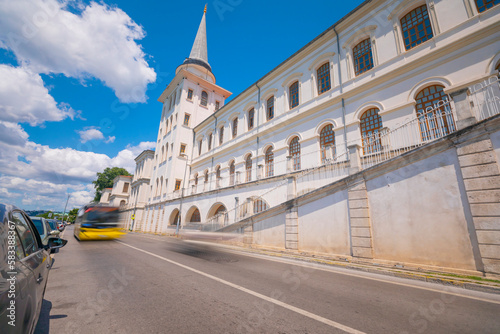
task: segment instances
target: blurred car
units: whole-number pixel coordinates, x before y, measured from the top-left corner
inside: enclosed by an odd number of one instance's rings
[[[50,253],[55,250],[64,246],[68,241],[55,237],[49,238],[47,245],[43,245],[37,229],[25,212],[12,205],[0,204],[0,275],[2,279],[0,287],[0,331],[5,334],[12,333],[33,333],[37,323],[41,308],[49,273],[53,263]]]
[[[59,236],[60,234],[60,232],[57,226],[57,221],[54,219],[46,219],[46,220],[50,227],[53,232],[54,230],[53,235],[55,236]]]
[[[104,206],[97,204],[89,204],[82,207],[79,211],[75,220],[74,237],[78,240],[99,240],[114,239],[122,237],[125,233],[125,232],[120,223],[120,212],[118,207]]]
[[[61,221],[57,221],[57,226],[58,230],[62,232],[64,230],[65,226],[63,222]]]
[[[42,239],[42,243],[45,247],[48,243],[48,239],[51,237],[58,237],[60,233],[60,232],[51,228],[46,218],[40,217],[30,217],[30,218],[35,226],[40,235],[41,241]]]

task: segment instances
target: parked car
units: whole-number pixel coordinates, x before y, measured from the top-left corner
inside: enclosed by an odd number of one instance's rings
[[[50,226],[46,218],[40,217],[30,217],[40,235],[41,241],[42,239],[42,243],[45,247],[48,243],[48,240],[50,237],[59,236],[60,231],[54,231]]]
[[[53,233],[54,236],[59,236],[60,234],[60,232],[57,225],[57,220],[53,219],[46,219],[47,222],[51,228],[54,232]]]
[[[119,207],[106,206],[95,204],[89,204],[82,207],[79,211],[75,220],[74,237],[78,240],[99,240],[114,239],[122,237],[125,233],[125,232],[120,223],[120,214]]]
[[[43,244],[37,229],[25,212],[12,205],[0,204],[0,275],[3,280],[0,291],[0,329],[2,333],[33,333],[37,323],[41,308],[49,273],[53,263],[50,253],[64,246],[68,241],[57,237],[48,238],[47,245]]]
[[[58,230],[62,232],[64,230],[65,226],[63,222],[61,221],[57,221],[57,226]]]

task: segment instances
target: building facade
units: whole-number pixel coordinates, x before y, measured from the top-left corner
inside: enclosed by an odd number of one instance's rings
[[[345,179],[350,175],[459,130],[481,119],[484,94],[474,94],[474,87],[497,76],[500,65],[500,8],[497,1],[469,0],[374,0],[365,2],[227,103],[230,92],[218,86],[208,60],[206,37],[206,13],[204,13],[189,57],[177,68],[175,76],[157,101],[163,103],[155,153],[149,152],[150,176],[144,176],[144,185],[150,177],[149,185],[137,189],[137,194],[144,198],[140,222],[135,224],[136,230],[155,233],[169,233],[178,228],[193,228],[211,230],[226,228],[339,180]],[[276,242],[270,238],[268,243],[299,250],[298,241]],[[129,203],[129,222],[135,206],[136,199]],[[290,212],[285,219],[292,222],[294,213]],[[498,80],[490,88],[498,92]],[[286,240],[280,231],[275,238]],[[316,219],[335,219],[327,215]]]

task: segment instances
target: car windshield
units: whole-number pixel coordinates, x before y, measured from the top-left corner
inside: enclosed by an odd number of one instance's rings
[[[41,219],[32,218],[32,220],[37,230],[42,237],[44,234],[44,232],[43,223]]]

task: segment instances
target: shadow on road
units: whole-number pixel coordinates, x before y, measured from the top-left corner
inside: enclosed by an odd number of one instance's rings
[[[39,318],[34,334],[48,334],[50,331],[50,320],[52,319],[56,319],[65,318],[68,316],[63,314],[59,315],[50,315],[50,313],[52,309],[52,302],[49,301],[45,299],[43,299]]]

